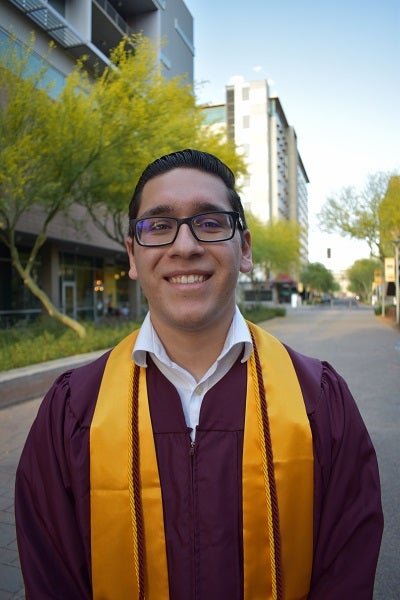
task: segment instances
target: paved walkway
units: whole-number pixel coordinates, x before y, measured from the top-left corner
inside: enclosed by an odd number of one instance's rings
[[[24,598],[23,585],[19,564],[14,523],[14,509],[13,505],[15,472],[19,457],[28,432],[36,414],[41,399],[38,399],[0,410],[0,600],[7,600]]]
[[[14,517],[14,487],[15,471],[24,442],[44,394],[58,375],[68,369],[73,368],[97,358],[104,351],[100,351],[47,362],[0,373],[0,600],[20,599],[25,597],[19,563],[15,532]]]
[[[398,446],[400,391],[400,336],[398,331],[375,318],[372,311],[361,309],[344,310],[327,308],[316,310],[304,308],[289,310],[287,317],[266,322],[264,327],[285,342],[303,352],[329,360],[346,378],[355,397],[369,429],[377,451],[380,464],[386,525],[384,538],[378,570],[374,600],[398,600],[400,596],[400,578],[399,565],[400,545],[400,525],[398,515],[398,503],[400,495],[398,469]],[[19,565],[14,526],[13,495],[15,471],[26,436],[37,411],[41,398],[2,407],[0,411],[0,600],[24,599],[23,585]],[[64,370],[82,361],[81,357],[57,363],[57,370]],[[28,368],[24,385],[29,387],[29,380],[39,375],[43,369]],[[1,381],[19,380],[12,374],[0,374],[0,395],[1,391]],[[53,376],[54,363],[46,366],[45,371]],[[92,356],[85,356],[85,362]]]

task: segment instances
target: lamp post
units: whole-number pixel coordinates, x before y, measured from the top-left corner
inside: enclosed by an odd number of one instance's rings
[[[399,325],[400,323],[400,306],[399,273],[399,254],[400,238],[396,238],[398,239],[391,241],[395,247],[395,269],[396,303],[396,324]]]

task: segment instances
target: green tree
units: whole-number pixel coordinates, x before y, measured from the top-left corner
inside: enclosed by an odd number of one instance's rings
[[[300,226],[296,223],[292,221],[281,220],[264,223],[254,215],[250,213],[247,216],[248,226],[252,236],[252,241],[253,263],[263,269],[267,280],[272,272],[276,273],[285,272],[291,272],[298,269],[300,262]]]
[[[92,119],[92,111],[85,101],[85,97],[73,89],[74,81],[72,77],[59,103],[50,99],[50,88],[41,89],[46,71],[44,67],[33,73],[30,67],[31,47],[20,54],[16,44],[10,44],[2,55],[0,67],[2,80],[0,114],[0,239],[10,250],[12,264],[32,294],[38,298],[49,314],[73,329],[83,338],[85,331],[82,325],[59,311],[36,282],[33,271],[39,252],[46,240],[48,227],[57,214],[68,209],[74,201],[74,193],[86,167],[93,159],[93,143],[96,125]],[[41,224],[28,257],[21,255],[16,242],[16,234],[21,216],[30,212],[33,206],[39,211]]]
[[[151,40],[140,35],[133,35],[121,41],[111,55],[111,64],[94,83],[89,93],[91,102],[99,118],[99,143],[103,146],[101,162],[93,162],[76,200],[88,209],[95,224],[109,237],[124,246],[127,232],[127,207],[136,181],[143,170],[155,157],[187,147],[193,147],[216,154],[229,165],[236,174],[245,172],[244,164],[234,147],[220,135],[212,132],[204,123],[204,113],[196,105],[192,87],[180,76],[167,81],[161,73],[156,48]]]
[[[338,285],[333,276],[331,271],[326,268],[322,263],[317,262],[315,263],[310,263],[304,267],[300,274],[300,278],[305,288],[312,294],[329,293],[338,290]]]
[[[256,216],[250,212],[247,212],[246,215],[247,225],[251,233],[252,248],[252,252],[253,264],[262,267],[264,259],[265,253],[265,239],[266,227],[265,223]]]
[[[104,233],[124,246],[127,229],[127,207],[135,180],[146,165],[157,156],[183,147],[194,146],[217,153],[238,173],[244,172],[243,162],[229,143],[205,129],[191,89],[180,77],[169,81],[161,76],[155,48],[149,40],[141,36],[133,36],[122,41],[112,54],[112,64],[91,82],[81,62],[68,78],[63,91],[55,100],[51,98],[53,86],[44,84],[46,73],[45,63],[35,71],[30,67],[32,48],[17,47],[14,39],[2,52],[0,58],[0,73],[2,80],[0,95],[0,240],[9,248],[13,266],[29,289],[40,301],[49,314],[73,329],[82,337],[86,334],[83,325],[60,312],[36,282],[32,269],[47,238],[49,226],[58,215],[70,220],[70,209],[75,204],[80,204]],[[33,246],[27,258],[19,254],[16,235],[20,218],[33,212],[40,214],[41,228],[35,235]]]
[[[331,233],[335,232],[343,236],[348,236],[354,239],[366,241],[369,247],[371,255],[383,260],[384,250],[381,235],[379,208],[386,191],[390,175],[389,173],[379,172],[368,176],[365,185],[361,190],[357,190],[353,187],[345,187],[334,196],[328,198],[318,216],[319,225],[321,230]]]
[[[264,256],[263,263],[266,273],[291,273],[299,268],[300,260],[300,225],[294,221],[278,220],[268,222],[266,228]]]
[[[373,259],[361,259],[356,261],[347,271],[347,275],[349,282],[348,289],[358,296],[364,301],[369,301],[372,294],[372,284],[374,280],[374,274],[375,270],[380,268],[380,261]]]
[[[385,195],[382,200],[379,207],[379,216],[381,228],[381,238],[385,256],[393,256],[393,248],[392,241],[396,239],[400,238],[400,176],[392,176],[389,181]]]

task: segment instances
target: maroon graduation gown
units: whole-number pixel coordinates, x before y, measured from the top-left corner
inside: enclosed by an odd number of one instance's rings
[[[194,454],[190,455],[190,441],[179,398],[175,390],[150,360],[148,371],[149,400],[162,488],[171,600],[192,600],[195,588],[197,600],[243,599],[241,496],[240,476],[246,382],[246,367],[238,361],[225,377],[207,393],[202,406]],[[44,399],[23,451],[16,477],[16,521],[19,552],[28,599],[91,599],[90,537],[89,431],[107,354],[91,364],[66,373],[57,380]],[[347,385],[331,366],[288,349],[299,378],[313,434],[314,462],[314,556],[310,600],[367,600],[372,598],[373,583],[382,532],[382,516],[378,470],[374,449]],[[194,535],[196,539],[196,556],[191,552]]]

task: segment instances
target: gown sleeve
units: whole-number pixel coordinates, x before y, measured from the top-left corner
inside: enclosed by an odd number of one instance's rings
[[[18,546],[27,599],[42,600],[53,598],[69,600],[73,598],[83,600],[91,598],[90,564],[89,494],[88,433],[89,429],[85,420],[77,416],[70,402],[70,383],[71,373],[66,373],[57,380],[43,400],[24,447],[16,474],[15,503],[16,525]]]
[[[372,599],[375,574],[383,528],[383,522],[378,465],[374,448],[359,411],[346,383],[328,363],[322,363],[320,396],[313,405],[308,407],[313,437],[315,461],[314,554],[313,572],[309,600]]]

